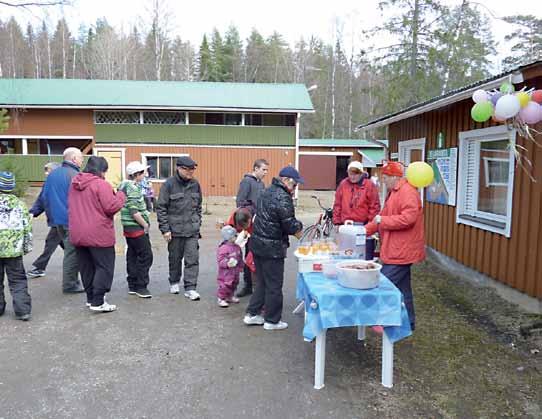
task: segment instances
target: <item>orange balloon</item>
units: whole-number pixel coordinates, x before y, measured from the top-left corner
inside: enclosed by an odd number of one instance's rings
[[[531,96],[531,100],[540,104],[542,104],[542,90],[536,90],[532,92]]]

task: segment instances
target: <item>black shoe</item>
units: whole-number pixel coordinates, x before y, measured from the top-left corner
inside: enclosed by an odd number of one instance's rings
[[[45,271],[35,268],[27,272],[27,277],[29,278],[33,278],[42,277],[46,275]]]
[[[74,294],[81,293],[85,292],[85,289],[81,286],[79,286],[75,288],[67,289],[63,290],[63,293],[66,294]]]
[[[152,295],[147,288],[143,288],[136,291],[135,290],[135,295],[136,295],[141,298],[151,298],[152,296]]]
[[[29,321],[31,317],[31,315],[30,313],[26,313],[28,314],[18,315],[15,316],[17,320],[25,321]]]
[[[239,299],[240,298],[253,294],[251,293],[253,292],[251,287],[246,287],[242,288],[236,295]]]
[[[0,316],[2,316],[4,314],[5,310],[5,304],[1,306],[0,307]]]

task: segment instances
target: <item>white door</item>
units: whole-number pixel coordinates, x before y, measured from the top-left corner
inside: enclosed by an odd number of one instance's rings
[[[417,161],[425,161],[425,138],[417,139],[399,142],[399,161],[403,163],[406,169],[410,163]],[[419,188],[421,198],[423,203],[424,188]]]

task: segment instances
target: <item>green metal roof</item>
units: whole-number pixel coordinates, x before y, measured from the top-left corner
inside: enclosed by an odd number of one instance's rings
[[[363,148],[359,149],[359,151],[363,156],[363,163],[368,167],[376,167],[372,165],[367,164],[371,162],[365,162],[365,157],[369,158],[371,161],[375,163],[375,165],[381,165],[382,161],[385,157],[385,153],[383,148]]]
[[[300,139],[299,142],[300,146],[325,147],[374,147],[378,148],[379,146],[369,141],[362,139]],[[380,139],[376,141],[379,141],[387,145],[388,145],[388,140],[380,140]]]
[[[314,111],[307,89],[303,84],[239,83],[155,81],[101,80],[57,79],[0,79],[0,106],[43,107],[107,108],[135,108],[196,109],[237,110],[307,112]]]

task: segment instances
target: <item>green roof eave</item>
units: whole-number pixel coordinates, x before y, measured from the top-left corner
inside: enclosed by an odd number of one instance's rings
[[[370,141],[362,139],[299,139],[299,145],[306,147],[351,147],[355,148],[360,147],[369,147],[380,148],[382,147]],[[387,146],[388,144],[388,140],[376,140],[383,143]]]
[[[238,83],[157,81],[101,80],[57,79],[0,79],[0,106],[8,107],[47,108],[134,109],[170,109],[215,110],[220,111],[233,110],[271,112],[315,112],[306,87],[302,84]]]

